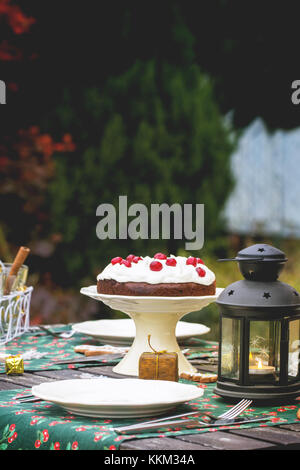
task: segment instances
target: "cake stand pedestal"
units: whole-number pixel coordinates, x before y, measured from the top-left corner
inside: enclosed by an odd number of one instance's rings
[[[182,353],[177,341],[175,332],[177,323],[183,316],[193,311],[198,311],[211,303],[216,301],[223,289],[217,288],[216,295],[212,296],[190,297],[154,297],[132,296],[125,296],[98,294],[96,285],[91,287],[82,288],[80,292],[96,300],[101,301],[113,309],[121,311],[125,313],[134,321],[136,329],[136,333],[134,341],[128,352],[122,360],[114,367],[113,371],[120,374],[138,376],[138,365],[140,356],[144,352],[153,352],[149,346],[148,341],[148,335],[151,335],[151,345],[156,351],[164,350],[171,352],[176,352],[178,356],[179,374],[184,373],[193,373],[197,371],[189,362]]]

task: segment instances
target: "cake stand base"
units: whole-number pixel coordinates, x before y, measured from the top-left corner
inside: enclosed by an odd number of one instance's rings
[[[134,320],[136,329],[136,335],[133,343],[130,349],[124,358],[113,369],[114,372],[127,375],[139,376],[139,358],[143,352],[153,352],[149,346],[148,341],[148,335],[151,335],[150,344],[157,351],[165,350],[169,352],[176,352],[178,356],[178,360],[179,374],[183,372],[188,373],[194,373],[198,370],[190,364],[181,351],[177,341],[175,333],[177,323],[182,315],[171,314],[163,313],[157,322],[157,314],[147,313],[131,313],[129,316]]]
[[[134,321],[136,329],[135,339],[130,349],[123,359],[113,369],[114,372],[125,375],[139,376],[139,359],[142,353],[152,351],[148,342],[148,336],[151,336],[150,342],[152,347],[157,351],[165,350],[168,352],[174,352],[178,353],[179,373],[194,373],[196,370],[183,355],[177,342],[176,333],[176,327],[177,323],[182,317],[190,312],[197,311],[216,301],[223,289],[217,287],[216,294],[211,296],[169,297],[128,296],[101,294],[97,292],[97,287],[96,285],[82,288],[80,292],[96,300],[101,301],[113,309],[124,312]]]

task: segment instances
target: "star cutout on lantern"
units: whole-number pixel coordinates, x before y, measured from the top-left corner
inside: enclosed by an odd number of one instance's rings
[[[264,292],[263,297],[267,299],[271,297],[270,293],[268,292]]]
[[[265,251],[264,248],[259,248],[258,251],[260,252],[264,252]]]
[[[235,290],[230,290],[228,293],[229,297],[231,295],[233,295],[234,291]]]

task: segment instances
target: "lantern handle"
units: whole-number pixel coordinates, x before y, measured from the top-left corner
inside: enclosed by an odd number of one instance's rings
[[[263,255],[262,257],[252,258],[239,258],[241,259],[236,258],[220,259],[218,259],[219,262],[228,261],[239,261],[237,262],[246,261],[263,261],[264,259]]]

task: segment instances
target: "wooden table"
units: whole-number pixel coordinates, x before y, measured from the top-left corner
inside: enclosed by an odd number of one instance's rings
[[[140,450],[168,450],[172,451],[223,450],[285,450],[300,449],[300,422],[299,424],[283,425],[272,427],[218,431],[211,433],[206,433],[176,436],[177,437],[153,438],[137,439],[127,440],[121,444],[120,450],[133,451]],[[27,388],[43,382],[56,380],[80,378],[90,378],[102,375],[110,377],[120,378],[125,377],[113,372],[111,366],[99,366],[95,367],[88,367],[76,369],[70,369],[47,371],[27,372],[18,376],[0,375],[0,390],[4,390],[22,388]],[[215,371],[215,366],[200,364],[196,366],[203,371]]]

